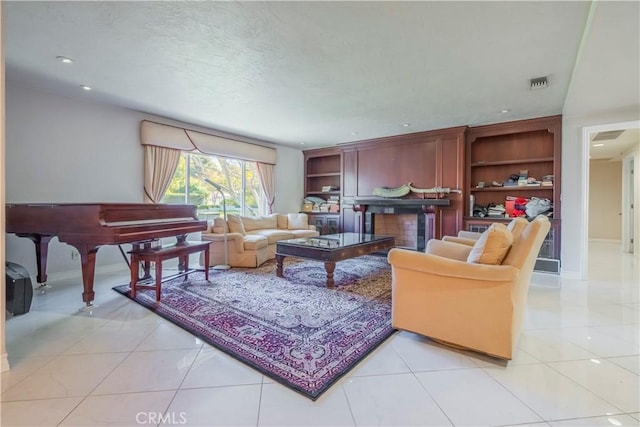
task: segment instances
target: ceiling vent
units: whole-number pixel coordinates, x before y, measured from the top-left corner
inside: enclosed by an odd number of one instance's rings
[[[614,140],[620,136],[624,131],[625,130],[616,130],[614,131],[598,132],[592,141],[599,141]]]
[[[548,86],[548,80],[546,76],[542,77],[541,77],[530,79],[530,89],[533,90],[541,89],[549,87]]]

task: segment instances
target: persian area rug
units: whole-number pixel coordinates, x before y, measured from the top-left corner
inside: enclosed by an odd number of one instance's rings
[[[203,272],[190,273],[188,280],[179,278],[163,283],[161,302],[155,302],[155,290],[139,290],[134,300],[228,354],[260,371],[267,376],[315,400],[326,390],[394,332],[391,323],[391,269],[385,257],[368,255],[336,263],[334,274],[335,287],[328,290],[325,285],[326,275],[323,262],[286,258],[284,265],[284,278],[276,277],[275,260],[269,261],[258,268],[234,268],[226,271],[210,270],[209,282],[205,281]],[[113,288],[130,298],[129,284]]]

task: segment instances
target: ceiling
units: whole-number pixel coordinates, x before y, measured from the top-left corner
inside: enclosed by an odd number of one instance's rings
[[[620,33],[621,24],[599,23],[597,19],[589,20],[590,2],[565,1],[551,2],[255,2],[4,2],[3,6],[7,79],[52,92],[121,106],[213,129],[304,149],[387,136],[464,125],[477,125],[561,114],[589,25],[605,25]],[[530,90],[530,78],[548,76],[548,88]],[[74,59],[72,65],[56,61],[57,55]],[[602,77],[579,76],[584,82]],[[92,91],[83,91],[79,85],[91,85]]]

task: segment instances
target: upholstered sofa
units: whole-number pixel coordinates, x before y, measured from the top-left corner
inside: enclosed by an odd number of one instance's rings
[[[303,213],[281,214],[274,214],[256,217],[248,217],[228,214],[226,223],[221,217],[210,222],[207,231],[202,233],[202,240],[211,240],[209,266],[224,264],[225,258],[224,232],[226,227],[227,234],[228,264],[233,267],[258,267],[266,261],[275,258],[276,241],[304,237],[312,237],[320,235],[313,225],[308,225],[308,216]]]
[[[550,220],[541,214],[532,221],[514,238],[505,225],[496,223],[483,233],[473,246],[433,239],[428,242],[426,253],[422,253],[395,248],[389,252],[388,259],[392,267],[392,324],[395,328],[415,332],[447,344],[474,350],[504,359],[511,359],[519,336],[532,272],[536,257],[550,226]]]

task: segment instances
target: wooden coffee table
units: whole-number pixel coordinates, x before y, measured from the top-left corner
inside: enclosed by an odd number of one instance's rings
[[[300,238],[280,241],[276,242],[276,253],[277,277],[283,277],[283,261],[286,256],[323,261],[327,276],[326,285],[330,288],[334,286],[334,280],[333,275],[336,262],[392,248],[395,246],[395,240],[393,236],[353,233],[338,233],[340,234],[323,235],[318,237]]]

